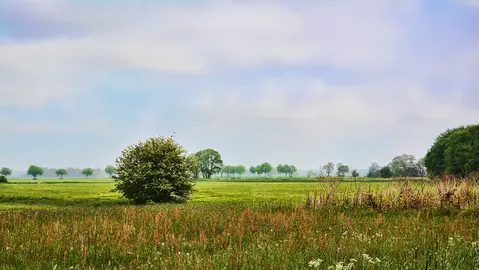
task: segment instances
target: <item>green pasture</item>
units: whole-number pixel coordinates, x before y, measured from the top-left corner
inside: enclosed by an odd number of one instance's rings
[[[28,179],[11,179],[8,184],[0,184],[0,209],[53,209],[61,207],[102,206],[122,205],[127,203],[118,193],[110,192],[114,187],[114,181],[110,179],[43,179],[36,181]],[[188,204],[241,204],[270,203],[297,204],[302,202],[308,193],[326,189],[329,183],[305,181],[278,181],[260,182],[251,180],[243,182],[230,180],[221,182],[217,181],[198,181],[195,186],[196,191]],[[379,181],[359,181],[357,182],[345,182],[340,184],[340,191],[354,191],[358,185],[365,189],[374,189],[385,187],[391,183]]]

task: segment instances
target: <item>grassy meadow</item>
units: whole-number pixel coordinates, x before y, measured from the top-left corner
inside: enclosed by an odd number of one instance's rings
[[[0,269],[479,269],[479,210],[477,202],[478,187],[451,182],[447,186],[420,181],[410,183],[379,181],[347,181],[339,183],[314,182],[307,179],[303,181],[262,181],[258,179],[241,182],[229,180],[201,181],[196,184],[193,199],[185,205],[170,204],[138,206],[130,205],[117,194],[110,192],[114,185],[110,179],[44,179],[34,183],[30,180],[14,179],[0,187]]]

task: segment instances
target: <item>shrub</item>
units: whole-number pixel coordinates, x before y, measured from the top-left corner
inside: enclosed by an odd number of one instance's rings
[[[118,191],[122,193],[124,197],[132,201],[137,204],[143,204],[149,202],[184,202],[189,199],[193,189],[194,160],[186,155],[185,149],[174,141],[172,137],[160,137],[156,138],[151,138],[144,142],[129,146],[122,152],[122,156],[117,159],[116,163],[117,173],[113,177],[116,181],[116,188],[112,191]]]
[[[8,182],[6,177],[2,175],[0,175],[0,183],[7,183]]]

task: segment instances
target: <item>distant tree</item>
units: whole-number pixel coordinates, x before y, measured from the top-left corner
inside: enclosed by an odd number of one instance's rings
[[[227,165],[229,166],[223,166],[221,171],[221,175],[226,174],[227,177],[230,177],[231,174],[233,174],[233,177],[236,172],[236,168],[235,166],[231,166]]]
[[[36,180],[37,178],[37,176],[39,176],[43,175],[44,171],[43,168],[33,165],[32,165],[28,168],[27,173],[27,175],[33,176],[33,179]]]
[[[417,176],[416,169],[416,158],[412,155],[403,154],[403,155],[395,157],[389,165],[390,166],[394,176],[403,177],[412,177]]]
[[[393,173],[390,167],[389,166],[385,166],[381,168],[380,173],[380,177],[383,178],[391,178],[393,175]]]
[[[347,174],[345,173],[349,173],[349,168],[348,166],[341,163],[338,163],[337,166],[337,173],[338,177],[343,177]]]
[[[297,171],[297,168],[293,165],[289,165],[289,174],[291,178]]]
[[[116,172],[116,168],[114,166],[110,165],[109,165],[107,166],[106,166],[105,170],[104,170],[106,174],[108,174],[110,177],[111,179],[112,177]]]
[[[64,176],[68,174],[67,170],[63,169],[57,169],[56,171],[56,175],[60,177],[60,179],[63,179],[63,175]]]
[[[353,175],[351,176],[355,178],[360,176],[359,175],[359,174],[356,169],[354,169],[351,174]]]
[[[8,181],[6,177],[2,175],[0,175],[0,183],[8,183]]]
[[[276,169],[277,173],[281,175],[281,174],[285,174],[286,173],[282,164],[279,164]]]
[[[198,163],[198,159],[196,158],[196,154],[190,154],[188,157],[191,163],[191,174],[192,174],[194,179],[196,179],[200,178],[200,164]]]
[[[212,175],[213,175],[222,171],[221,170],[223,166],[223,161],[222,161],[220,153],[215,150],[211,149],[206,149],[200,151],[196,153],[196,157],[199,165],[200,171],[204,178],[210,179]]]
[[[264,163],[260,165],[261,171],[261,172],[266,175],[265,176],[271,172],[273,168],[270,163],[266,162]]]
[[[223,175],[226,174],[227,168],[227,166],[223,166],[221,169],[220,173],[220,177],[223,178]]]
[[[194,179],[199,179],[200,172],[200,165],[197,158],[196,154],[191,154],[190,156],[189,154],[189,159],[191,162],[191,169],[193,176]]]
[[[369,170],[367,176],[367,177],[372,178],[378,178],[380,175],[381,166],[378,163],[374,162],[369,166]]]
[[[143,204],[150,201],[159,203],[162,202],[184,202],[190,199],[193,188],[193,168],[195,160],[191,156],[187,156],[185,149],[174,141],[172,137],[160,137],[158,138],[151,138],[146,141],[128,147],[122,152],[122,156],[117,159],[116,163],[117,173],[113,178],[117,181],[114,191],[119,191],[126,198],[138,204]]]
[[[81,174],[85,176],[87,178],[92,175],[93,175],[94,172],[92,168],[86,168],[82,170]]]
[[[262,169],[261,165],[257,165],[255,169],[257,174],[258,174],[259,177],[262,173],[263,175],[263,167]]]
[[[417,176],[421,177],[425,177],[427,174],[427,170],[425,164],[425,160],[426,159],[423,158],[419,159],[416,165],[416,172]]]
[[[4,167],[0,170],[0,174],[4,176],[6,178],[12,174],[12,170],[10,168]]]
[[[425,163],[424,159],[419,159],[416,163],[416,158],[412,155],[403,154],[403,155],[395,157],[389,165],[392,171],[393,176],[402,177],[422,177],[426,175]]]
[[[334,163],[330,162],[329,163],[323,166],[324,171],[325,170],[328,177],[330,176],[334,169]]]
[[[251,174],[254,174],[252,175],[256,174],[256,167],[255,166],[251,166],[249,170]]]
[[[236,173],[240,176],[242,176],[246,171],[246,170],[245,166],[241,165],[237,166],[236,167]]]
[[[309,177],[313,176],[317,176],[318,174],[316,171],[311,169],[312,170],[308,170],[307,175]]]
[[[290,165],[286,164],[282,165],[282,172],[285,176],[290,175],[291,170]]]

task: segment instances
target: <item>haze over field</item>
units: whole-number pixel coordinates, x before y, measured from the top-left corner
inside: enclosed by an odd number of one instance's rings
[[[21,171],[31,164],[48,167],[102,167],[113,162],[125,146],[151,136],[176,134],[177,141],[192,152],[207,148],[219,150],[226,164],[252,165],[267,161],[273,164],[288,163],[304,169],[315,168],[329,161],[346,163],[356,168],[367,168],[373,160],[385,165],[395,156],[407,153],[422,158],[439,133],[454,126],[477,123],[479,118],[479,1],[430,0],[304,1],[267,0],[257,1],[113,1],[3,0],[0,5],[0,163]]]

